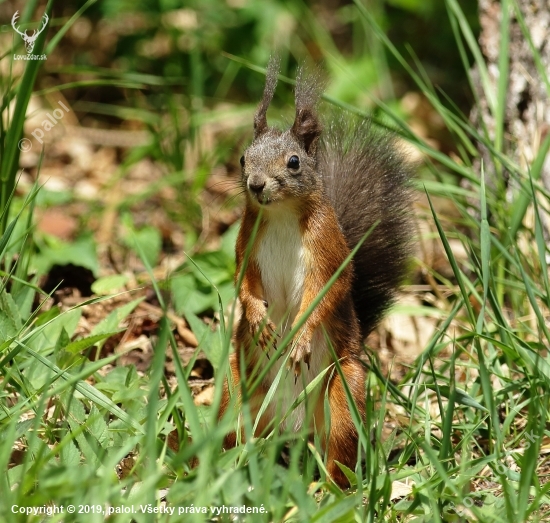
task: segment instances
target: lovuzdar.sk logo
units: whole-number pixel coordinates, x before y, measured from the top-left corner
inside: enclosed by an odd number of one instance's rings
[[[19,16],[19,10],[12,16],[11,24],[14,30],[22,37],[28,55],[18,55],[14,54],[14,60],[47,60],[46,54],[38,55],[33,54],[34,45],[38,37],[44,30],[49,20],[48,16],[45,12],[42,18],[40,28],[33,30],[32,34],[28,35],[26,30],[22,31],[17,27],[16,23]]]

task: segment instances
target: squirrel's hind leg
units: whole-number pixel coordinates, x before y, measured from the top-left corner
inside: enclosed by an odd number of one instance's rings
[[[243,408],[249,408],[252,421],[256,420],[262,404],[263,400],[267,393],[266,389],[263,385],[259,385],[254,393],[250,398],[246,407],[242,406],[241,395],[241,378],[239,358],[236,353],[232,353],[229,358],[231,376],[231,380],[226,379],[224,382],[220,407],[218,414],[218,420],[222,419],[230,407],[234,408],[240,417]],[[255,438],[263,434],[273,421],[265,412],[256,427]],[[237,445],[237,435],[236,431],[231,431],[224,438],[223,448],[227,450]],[[245,441],[244,427],[241,427],[241,442]]]
[[[229,362],[232,384],[230,385],[228,377],[224,381],[221,402],[218,414],[218,421],[223,418],[231,404],[232,390],[233,393],[238,395],[238,397],[234,404],[240,409],[240,379],[239,364],[235,354],[231,354],[229,357]],[[236,446],[237,439],[237,435],[235,431],[231,431],[224,438],[223,448],[227,450]]]
[[[358,432],[351,414],[347,395],[340,374],[335,374],[329,385],[329,404],[331,418],[327,452],[327,471],[334,482],[343,489],[350,486],[347,478],[335,461],[341,463],[353,471],[357,462],[358,438]],[[365,418],[365,371],[360,361],[355,359],[344,359],[341,364],[342,373],[349,388],[362,420]]]

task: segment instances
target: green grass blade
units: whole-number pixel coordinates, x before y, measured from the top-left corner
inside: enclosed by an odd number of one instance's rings
[[[42,63],[40,60],[28,60],[26,64],[25,71],[17,93],[15,107],[12,119],[5,138],[5,146],[0,165],[0,209],[5,209],[8,203],[11,194],[14,190],[20,155],[19,142],[23,132],[23,127],[27,108],[32,92],[38,71]],[[35,54],[41,54],[47,33],[45,29],[39,36],[35,44]],[[6,213],[0,223],[0,234],[5,232],[8,218]],[[53,0],[49,0],[45,10],[45,14],[51,15]]]
[[[510,240],[515,239],[520,228],[531,199],[531,195],[528,190],[519,194],[512,208],[512,214],[510,223],[509,236],[503,239],[505,245],[509,244]],[[548,133],[543,142],[531,167],[530,177],[534,180],[538,180],[540,178],[544,164],[546,158],[550,149],[550,133]]]

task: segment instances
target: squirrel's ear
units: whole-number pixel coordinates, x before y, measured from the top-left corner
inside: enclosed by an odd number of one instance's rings
[[[316,114],[315,108],[321,95],[324,85],[320,73],[306,75],[303,67],[300,67],[297,74],[295,94],[296,116],[291,131],[302,145],[308,155],[314,156],[316,152],[318,140],[321,134],[322,128],[319,120]]]
[[[255,139],[268,130],[266,114],[273,97],[277,83],[278,75],[280,67],[280,58],[276,55],[271,55],[267,68],[266,75],[266,80],[262,99],[258,107],[254,117],[254,137]]]
[[[311,108],[296,108],[296,117],[293,125],[291,131],[302,145],[309,156],[314,156],[316,152],[318,140],[321,134],[322,129],[319,121],[313,109]]]

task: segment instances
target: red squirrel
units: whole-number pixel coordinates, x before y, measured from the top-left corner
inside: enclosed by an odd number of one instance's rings
[[[251,384],[265,367],[271,366],[249,399],[252,416],[257,417],[269,389],[283,364],[282,374],[273,398],[257,422],[255,436],[268,434],[277,418],[280,427],[299,431],[304,425],[317,432],[325,450],[327,471],[334,482],[344,489],[350,485],[338,463],[355,470],[359,435],[351,413],[343,381],[347,383],[361,419],[365,414],[365,369],[360,359],[364,339],[391,303],[406,270],[410,242],[409,209],[411,200],[408,185],[411,175],[410,167],[399,153],[390,134],[373,132],[369,119],[353,121],[351,115],[334,117],[323,128],[316,111],[322,88],[318,77],[299,71],[295,91],[296,115],[291,128],[283,131],[268,126],[266,114],[275,90],[279,68],[277,59],[272,58],[268,67],[264,93],[254,118],[254,139],[241,158],[242,184],[247,199],[236,244],[236,283],[242,278],[238,292],[243,311],[235,335],[235,351],[230,357],[231,378],[225,383],[219,417],[224,415],[235,393],[239,405],[242,379]],[[361,239],[363,244],[298,330],[283,352],[277,346],[292,329]],[[312,380],[329,367],[322,381],[308,398],[283,419],[298,396]],[[236,445],[237,437],[235,432],[226,435],[224,445],[227,449]],[[330,420],[325,419],[325,395],[328,399]],[[338,358],[341,373],[335,367],[333,353]]]

